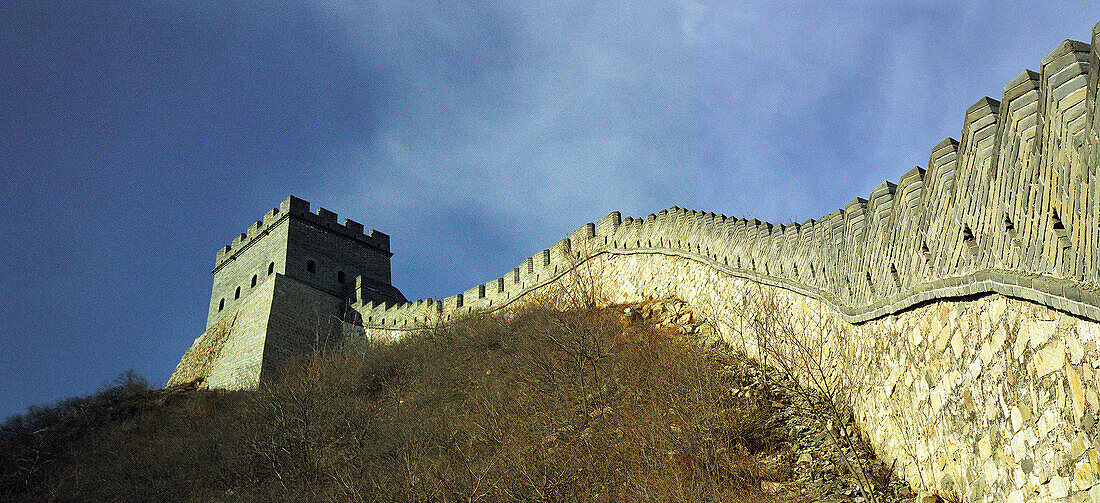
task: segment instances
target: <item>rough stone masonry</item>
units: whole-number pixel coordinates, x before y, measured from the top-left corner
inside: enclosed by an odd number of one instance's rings
[[[445,299],[408,301],[390,284],[388,236],[349,220],[337,224],[336,214],[290,197],[218,252],[207,329],[186,353],[169,383],[225,388],[254,387],[290,355],[349,334],[391,337],[470,313],[492,311],[593,278],[610,302],[635,302],[672,295],[707,314],[722,338],[758,353],[763,339],[748,329],[747,308],[767,301],[785,307],[792,330],[822,348],[833,368],[853,378],[846,399],[876,450],[915,488],[968,501],[1100,501],[1100,143],[1098,23],[1090,44],[1067,40],[1042,59],[1038,71],[1024,70],[1004,87],[1001,99],[981,98],[965,112],[960,140],[946,139],[932,149],[927,167],[914,169],[823,218],[785,226],[674,207],[642,218],[622,218],[617,212],[581,228],[496,279]]]

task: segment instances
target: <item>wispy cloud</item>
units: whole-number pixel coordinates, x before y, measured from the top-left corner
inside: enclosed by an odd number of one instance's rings
[[[408,234],[409,220],[433,220],[457,207],[499,216],[496,227],[517,229],[513,236],[517,254],[530,254],[580,225],[614,210],[642,213],[673,205],[693,205],[696,180],[692,157],[694,96],[693,31],[701,13],[690,4],[623,1],[595,3],[527,2],[487,8],[459,3],[378,2],[355,8],[341,2],[319,2],[317,7],[327,20],[340,29],[348,48],[359,58],[360,70],[380,75],[390,107],[380,112],[390,115],[374,140],[334,154],[334,160],[359,177],[340,197],[342,206],[370,205],[392,209],[391,231],[430,250],[448,250],[450,244]]]
[[[461,264],[464,272],[447,271],[441,283],[411,273],[414,284],[445,295],[498,273],[585,222],[617,209],[635,216],[678,205],[781,222],[819,217],[927,160],[928,149],[947,135],[957,135],[963,110],[983,94],[999,95],[1001,84],[1049,48],[1031,48],[1046,30],[1065,36],[1069,6],[979,3],[822,4],[811,2],[620,2],[526,2],[485,5],[445,1],[416,3],[378,1],[354,7],[342,2],[317,2],[314,7],[366,73],[378,82],[379,126],[369,141],[333,146],[331,167],[349,176],[334,204],[350,208],[378,208],[369,221],[395,234],[395,248],[428,254],[395,258],[395,271],[426,270],[439,259]],[[1007,29],[1022,9],[1050,25],[1021,27],[1036,38],[1012,36]],[[489,233],[477,239],[495,242],[495,251],[455,237],[464,233]],[[435,233],[425,222],[450,228]]]
[[[778,2],[754,5],[713,2],[701,31],[699,198],[706,208],[777,221],[800,221],[825,215],[884,180],[894,180],[915,165],[925,165],[930,148],[947,136],[958,136],[965,108],[984,95],[1000,96],[1001,86],[1025,67],[1034,65],[1064,37],[1088,38],[1098,13],[1082,16],[1080,4],[1033,2],[963,2],[842,3]]]

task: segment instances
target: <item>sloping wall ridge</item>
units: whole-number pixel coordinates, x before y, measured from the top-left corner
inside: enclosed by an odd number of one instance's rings
[[[1098,55],[1095,49],[1100,33],[1099,24],[1094,26],[1091,44],[1067,40],[1042,59],[1039,72],[1025,70],[1004,86],[1001,101],[983,97],[966,110],[960,140],[946,139],[932,149],[926,168],[913,168],[896,183],[882,182],[865,198],[855,198],[843,208],[821,218],[783,225],[674,207],[642,218],[621,218],[618,211],[581,227],[549,249],[537,253],[504,276],[442,300],[429,299],[390,306],[351,299],[365,326],[392,329],[412,328],[457,314],[495,309],[556,278],[587,259],[602,254],[652,253],[678,256],[705,263],[726,273],[791,290],[832,305],[848,322],[857,323],[895,313],[926,301],[994,292],[1036,303],[1100,322],[1100,114],[1097,110]]]

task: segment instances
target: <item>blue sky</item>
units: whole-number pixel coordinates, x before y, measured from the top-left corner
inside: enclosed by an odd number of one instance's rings
[[[782,222],[820,217],[926,161],[931,147],[947,136],[958,137],[965,108],[986,94],[999,99],[1003,85],[1067,38],[1089,41],[1100,7],[1087,2],[830,2],[559,1],[489,2],[431,0],[419,2],[113,2],[95,3],[3,2],[0,6],[0,192],[9,209],[0,223],[0,298],[0,417],[67,396],[88,393],[130,367],[162,385],[204,325],[215,251],[290,193],[392,235],[394,284],[410,298],[447,296],[500,275],[577,227],[615,210],[638,217],[673,205]]]

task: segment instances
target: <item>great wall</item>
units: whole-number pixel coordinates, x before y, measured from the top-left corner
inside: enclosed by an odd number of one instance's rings
[[[330,336],[394,337],[462,315],[498,310],[529,296],[549,294],[575,282],[581,268],[611,302],[624,303],[676,296],[705,314],[720,336],[757,354],[761,343],[748,327],[751,307],[771,298],[786,307],[786,319],[830,357],[830,366],[852,378],[845,398],[875,449],[916,489],[969,501],[1100,501],[1100,113],[1097,109],[1099,23],[1089,44],[1066,40],[1041,60],[1039,72],[1025,70],[1005,86],[1000,101],[985,97],[966,110],[960,140],[947,139],[932,149],[926,169],[916,168],[827,216],[797,224],[779,225],[674,207],[642,218],[622,218],[617,212],[582,227],[499,278],[444,299],[408,301],[390,284],[388,236],[348,220],[337,224],[336,214],[291,197],[217,253],[207,330],[184,356],[168,385],[191,383],[218,388],[253,388],[286,357]]]

